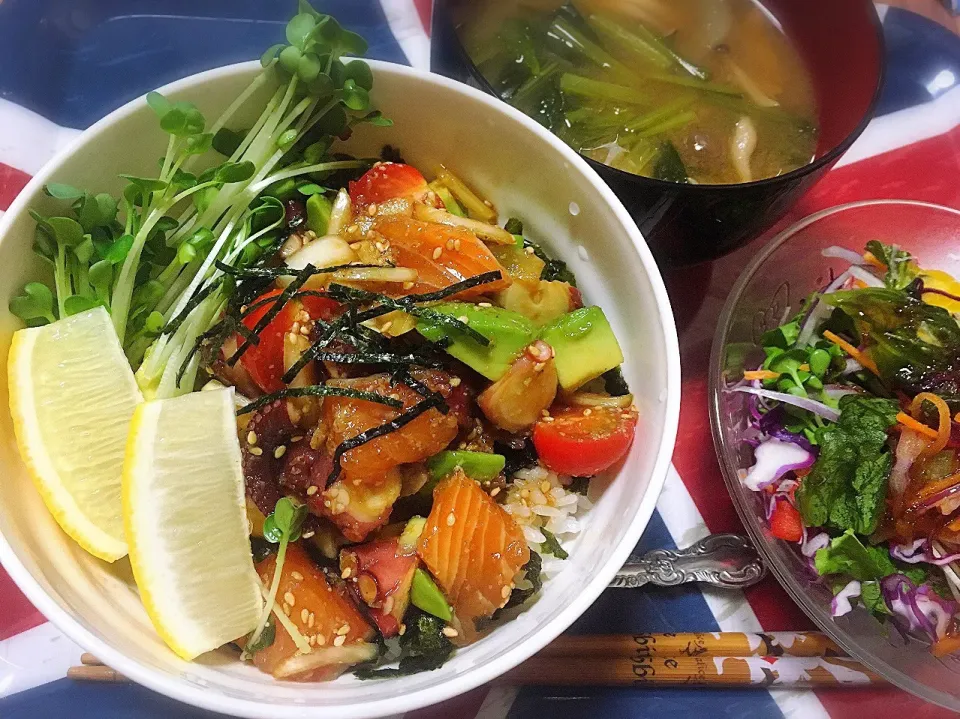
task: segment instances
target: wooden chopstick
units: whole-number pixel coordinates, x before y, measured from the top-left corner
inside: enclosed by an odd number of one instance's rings
[[[753,633],[705,633],[561,636],[535,656],[498,679],[500,684],[564,686],[587,685],[618,686],[654,686],[683,684],[695,686],[730,687],[848,687],[883,683],[883,679],[843,652],[830,638],[820,632],[787,632]],[[101,664],[92,654],[81,655],[82,666],[71,667],[67,674],[69,678],[86,681],[117,682],[128,681],[124,676]]]

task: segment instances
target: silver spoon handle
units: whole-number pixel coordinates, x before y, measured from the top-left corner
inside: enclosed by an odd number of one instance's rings
[[[632,557],[615,576],[609,586],[613,588],[637,588],[649,583],[661,586],[674,586],[690,582],[699,582],[726,589],[741,589],[757,583],[766,575],[766,568],[752,543],[745,537],[733,534],[713,534],[686,548],[678,550],[657,549],[638,557]]]

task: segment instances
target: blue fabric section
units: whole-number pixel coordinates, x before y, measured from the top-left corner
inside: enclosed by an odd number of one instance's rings
[[[877,114],[883,115],[927,102],[955,87],[960,80],[960,40],[951,32],[938,24],[919,15],[897,8],[889,8],[884,21],[884,32],[886,45],[887,71],[885,83]]]
[[[193,708],[162,696],[136,684],[106,684],[62,679],[17,694],[0,701],[0,715],[5,719],[221,719],[223,715]]]
[[[7,0],[0,4],[0,96],[30,109],[65,127],[84,128],[124,103],[170,81],[214,67],[259,57],[267,47],[283,40],[285,23],[296,12],[296,0]],[[342,25],[363,35],[370,45],[368,57],[407,64],[407,60],[390,31],[378,0],[313,0],[314,7],[337,17]]]
[[[586,687],[566,689],[530,687],[521,690],[508,716],[513,719],[541,716],[553,719],[608,719],[662,717],[674,712],[698,718],[781,717],[782,713],[767,691],[760,689],[648,688],[596,688]],[[642,591],[615,589],[605,591],[597,601],[570,629],[570,633],[590,634],[607,633],[718,631],[719,627],[701,593],[694,585],[674,588],[649,588]],[[676,548],[675,544],[659,514],[655,513],[634,553],[639,554],[658,548]]]

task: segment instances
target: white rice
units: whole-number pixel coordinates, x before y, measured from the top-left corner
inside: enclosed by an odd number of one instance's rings
[[[514,474],[514,480],[509,488],[504,508],[519,524],[531,549],[542,554],[542,544],[547,540],[541,530],[545,529],[557,537],[563,546],[572,541],[583,528],[579,516],[593,505],[587,498],[567,489],[557,474],[542,467],[520,470]]]

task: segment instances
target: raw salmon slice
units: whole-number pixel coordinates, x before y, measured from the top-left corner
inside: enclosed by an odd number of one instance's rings
[[[522,531],[513,518],[459,468],[454,474],[440,483],[434,491],[434,503],[418,547],[419,555],[446,594],[462,626],[464,638],[468,643],[476,638],[474,620],[491,615],[508,601],[514,576],[529,559],[529,550]]]
[[[473,276],[492,271],[501,271],[501,280],[458,293],[454,298],[465,299],[499,291],[508,287],[511,283],[507,272],[483,242],[472,233],[464,229],[441,224],[424,222],[405,217],[389,216],[375,224],[376,231],[389,241],[391,249],[399,266],[418,270],[418,280],[414,285],[397,294],[425,293],[444,288]]]
[[[253,663],[260,669],[280,679],[299,681],[320,681],[334,678],[347,668],[356,658],[351,656],[367,645],[374,635],[374,630],[355,605],[345,586],[332,584],[298,544],[290,544],[287,549],[277,596],[277,603],[315,650],[312,655],[300,655],[293,639],[279,622],[275,622],[275,638],[273,644],[253,654]],[[277,555],[271,555],[255,566],[265,587],[272,582]]]

